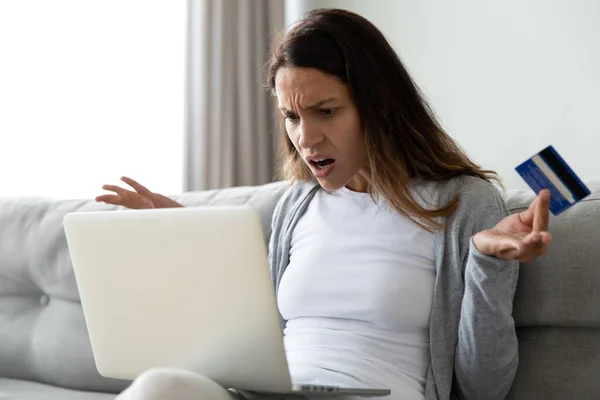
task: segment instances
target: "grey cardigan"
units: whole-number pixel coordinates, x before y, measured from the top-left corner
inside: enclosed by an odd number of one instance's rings
[[[436,273],[430,323],[430,345],[431,361],[427,376],[425,391],[427,400],[463,399],[468,400],[500,400],[506,397],[514,379],[518,365],[518,346],[512,314],[512,306],[518,275],[518,262],[501,260],[481,254],[471,243],[472,236],[479,231],[494,227],[508,212],[500,192],[490,183],[476,177],[459,177],[447,181],[413,183],[418,202],[427,207],[447,204],[456,194],[460,196],[458,207],[451,217],[438,219],[446,228],[436,232],[434,240],[434,254]],[[269,248],[269,260],[275,292],[288,265],[292,231],[315,193],[320,187],[315,183],[295,183],[281,198],[274,211]],[[286,324],[282,318],[282,328]]]

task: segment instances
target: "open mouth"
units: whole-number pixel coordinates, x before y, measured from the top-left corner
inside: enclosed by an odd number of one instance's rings
[[[336,160],[332,159],[326,158],[328,159],[312,160],[309,163],[319,169],[325,169],[334,163],[335,161]]]

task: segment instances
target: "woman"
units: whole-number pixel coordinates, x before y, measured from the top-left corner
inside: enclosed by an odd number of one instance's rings
[[[300,383],[392,388],[390,399],[503,399],[509,391],[518,366],[518,351],[511,305],[518,277],[518,260],[528,261],[545,252],[551,238],[547,231],[549,194],[545,190],[528,211],[510,216],[500,194],[492,183],[496,176],[473,163],[441,127],[391,46],[373,25],[360,16],[341,10],[316,10],[309,13],[274,44],[267,72],[267,84],[276,97],[284,122],[284,176],[294,183],[275,208],[269,258],[285,335],[285,345],[293,380]],[[133,398],[234,398],[234,394],[203,377],[186,372],[158,370],[143,375],[121,396]],[[116,193],[98,197],[99,201],[136,208],[181,206],[170,199],[154,193],[125,177],[133,192],[111,185],[103,187]]]

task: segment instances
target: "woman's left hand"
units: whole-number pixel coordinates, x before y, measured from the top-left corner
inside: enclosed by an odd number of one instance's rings
[[[478,250],[483,254],[506,260],[515,259],[520,261],[529,262],[537,257],[546,253],[548,245],[553,240],[548,230],[550,194],[548,189],[540,191],[538,198],[530,206],[528,210],[508,216],[498,223],[494,228],[477,233],[473,238],[473,242]]]

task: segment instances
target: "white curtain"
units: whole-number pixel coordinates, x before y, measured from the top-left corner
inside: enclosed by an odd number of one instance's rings
[[[261,85],[264,79],[262,75],[271,39],[284,27],[284,0],[188,0],[186,99],[186,127],[184,185],[184,191],[202,190],[235,186],[256,185],[272,181],[275,173],[275,157],[278,144],[278,125],[274,117],[275,105],[272,97]]]

